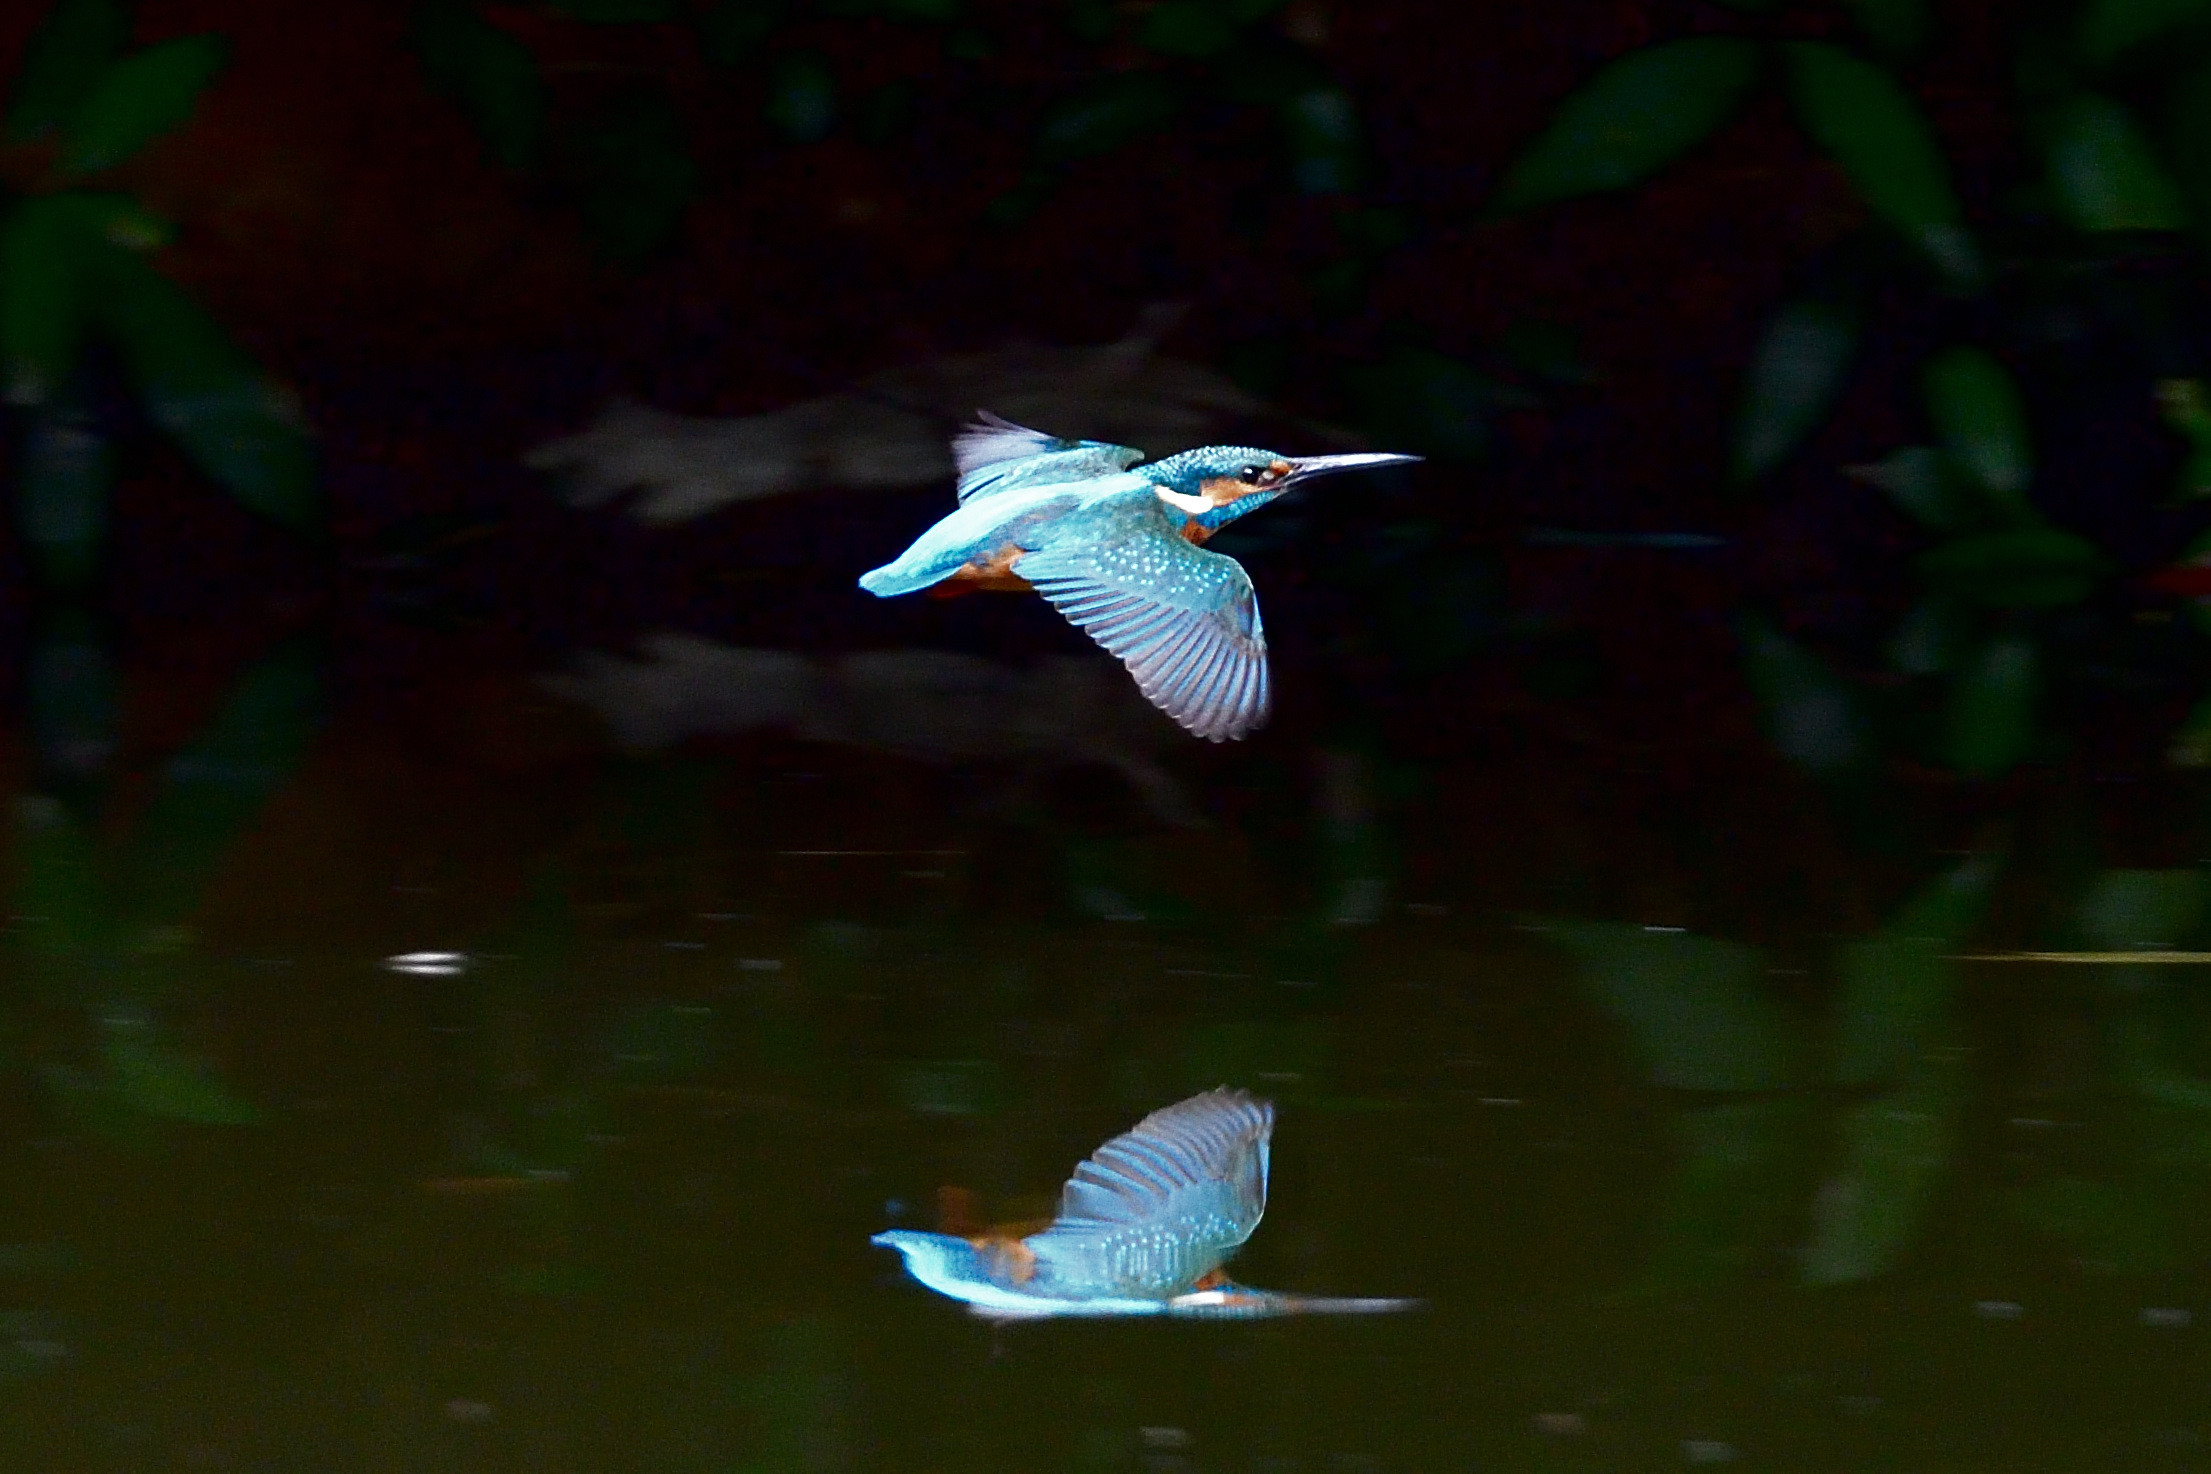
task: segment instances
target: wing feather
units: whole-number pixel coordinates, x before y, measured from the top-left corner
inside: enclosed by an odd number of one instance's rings
[[[962,503],[1015,488],[1092,481],[1110,477],[1143,460],[1142,451],[1105,442],[1056,437],[1015,423],[984,409],[978,411],[975,420],[954,435],[951,445],[958,474],[957,499]]]
[[[960,430],[951,443],[957,470],[962,477],[982,467],[1012,460],[1074,448],[1077,442],[1063,439],[1019,425],[988,410],[979,410],[974,421]]]
[[[1269,686],[1264,633],[1250,579],[1233,559],[1195,547],[1182,538],[1149,494],[1124,525],[1109,529],[1111,545],[1075,539],[1027,552],[1013,567],[1064,615],[1124,663],[1145,695],[1186,729],[1213,742],[1241,738],[1262,724],[1268,713]]]
[[[1240,1241],[1256,1226],[1265,1208],[1273,1105],[1241,1090],[1215,1089],[1152,1113],[1128,1132],[1107,1142],[1077,1168],[1063,1190],[1059,1214],[1048,1233],[1056,1235],[1102,1235],[1154,1226],[1186,1209],[1189,1194],[1217,1188]]]

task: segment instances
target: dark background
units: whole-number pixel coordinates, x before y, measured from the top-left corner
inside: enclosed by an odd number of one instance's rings
[[[2211,1194],[2211,1011],[2203,1008],[2204,492],[2211,484],[2201,257],[2211,182],[2211,19],[2184,4],[1034,3],[66,4],[1,13],[0,294],[12,532],[0,554],[0,783],[13,803],[0,1029],[0,1423],[35,1468],[1000,1468],[2193,1467],[2210,1435],[2200,1339]],[[1037,717],[1092,647],[1037,599],[873,600],[854,586],[950,507],[948,474],[868,490],[832,478],[658,526],[524,461],[623,398],[707,422],[886,389],[916,366],[1093,351],[1170,320],[1156,349],[1248,394],[1217,432],[1294,454],[1366,445],[1427,460],[1284,500],[1217,541],[1253,572],[1273,652],[1276,716],[1248,742],[1209,746],[1149,718],[1108,662],[1095,709]],[[1069,1163],[1148,1110],[1226,1080],[1278,1099],[1275,1204],[1238,1271],[1263,1286],[1426,1297],[1422,1317],[1237,1327],[978,1328],[864,1247],[957,1184],[1009,1218],[1046,1209]],[[138,54],[211,58],[192,86],[116,93],[133,147],[83,163],[99,79]],[[589,677],[660,658],[673,634],[747,669],[629,696]],[[65,295],[85,334],[41,388],[25,334]],[[1704,68],[1604,95],[1604,80],[1695,39]],[[751,701],[775,670],[829,683],[808,716]],[[914,407],[929,454],[979,402]],[[31,246],[27,223],[82,208],[62,248]],[[1930,225],[1963,230],[1968,258],[1926,250]]]

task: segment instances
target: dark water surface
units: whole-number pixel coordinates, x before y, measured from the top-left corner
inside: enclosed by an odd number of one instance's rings
[[[1941,946],[1836,964],[1813,937],[1757,948],[1636,922],[1572,922],[1484,903],[1470,876],[1534,862],[1533,836],[1424,827],[1423,810],[1171,826],[1103,820],[1081,790],[976,818],[945,795],[1004,776],[793,744],[631,760],[509,740],[507,764],[439,758],[421,723],[367,718],[309,735],[280,655],[97,801],[62,784],[18,799],[0,1206],[0,1435],[11,1467],[63,1470],[1443,1470],[1513,1468],[2053,1469],[2198,1467],[2206,1458],[2204,1211],[2211,1125],[2187,1068],[2202,1031],[2182,969],[1950,964]],[[932,1226],[946,1185],[1003,1219],[1047,1212],[1072,1164],[1148,1110],[1225,1081],[1277,1100],[1272,1202],[1236,1273],[1271,1289],[1424,1299],[1411,1315],[1241,1323],[986,1324],[913,1284],[867,1236],[889,1225]],[[1853,1049],[1886,1030],[1904,1043],[1864,1068],[1818,1062]]]

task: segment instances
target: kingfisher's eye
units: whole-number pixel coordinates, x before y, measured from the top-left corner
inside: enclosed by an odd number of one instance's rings
[[[1243,468],[1240,474],[1240,479],[1247,484],[1258,484],[1264,475],[1267,468],[1255,465],[1251,465]]]

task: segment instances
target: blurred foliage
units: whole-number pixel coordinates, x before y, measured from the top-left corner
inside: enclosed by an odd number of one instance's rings
[[[148,1119],[207,1125],[244,1125],[258,1119],[255,1109],[222,1083],[207,1061],[176,1036],[172,1014],[197,1008],[202,967],[190,928],[202,891],[270,797],[298,767],[319,714],[319,679],[312,653],[300,646],[283,647],[248,670],[200,732],[170,759],[152,793],[118,838],[111,836],[114,797],[105,764],[115,748],[113,678],[102,641],[81,614],[55,615],[34,653],[30,700],[45,784],[18,800],[13,825],[16,921],[7,939],[21,987],[11,1001],[19,1008],[80,1017],[91,1032],[85,1053],[28,1059],[59,1109],[84,1123],[128,1138]]]
[[[1783,1089],[1798,1079],[1797,1046],[1786,1020],[1756,981],[1765,962],[1759,949],[1668,928],[1590,922],[1550,923],[1544,928],[1577,957],[1583,989],[1625,1030],[1630,1046],[1652,1082],[1671,1089],[1702,1091],[1759,1091]]]
[[[42,587],[25,691],[39,770],[14,819],[19,924],[10,939],[25,989],[15,1001],[29,1009],[79,1016],[90,1033],[81,1052],[27,1059],[56,1106],[83,1122],[130,1137],[149,1120],[237,1126],[257,1115],[180,1036],[173,1017],[194,1007],[201,970],[188,924],[210,875],[268,798],[299,764],[317,707],[319,678],[307,651],[288,647],[251,669],[204,729],[178,753],[115,839],[116,676],[102,622],[89,611],[109,538],[111,497],[125,431],[108,388],[120,369],[143,412],[198,468],[244,506],[300,533],[318,533],[323,518],[308,435],[295,397],[241,350],[212,316],[148,260],[175,232],[130,194],[85,186],[184,125],[227,58],[225,42],[200,34],[128,51],[129,9],[110,0],[58,0],[45,17],[12,84],[5,126],[9,141],[43,148],[43,170],[0,214],[0,386],[16,413],[13,495],[18,524]]]
[[[1022,180],[997,200],[988,217],[1000,225],[1018,223],[1050,197],[1066,169],[1159,131],[1196,108],[1227,105],[1267,113],[1281,146],[1285,183],[1299,194],[1329,196],[1355,194],[1365,176],[1362,126],[1353,97],[1273,24],[1283,0],[1177,0],[1131,9],[1078,0],[1063,12],[1067,30],[1098,59],[1043,102],[1030,128],[1029,166]],[[772,136],[787,146],[809,146],[848,128],[866,145],[880,148],[899,137],[918,82],[950,80],[980,97],[989,85],[959,69],[987,64],[1006,48],[953,0],[558,0],[542,8],[588,25],[684,26],[709,64],[733,74],[728,83],[757,89],[759,116]],[[518,175],[547,172],[564,184],[605,257],[636,266],[674,241],[699,178],[688,133],[665,89],[641,84],[626,106],[652,124],[610,125],[564,103],[546,80],[544,65],[505,12],[460,0],[424,0],[415,10],[414,44],[429,80],[472,119],[491,158]],[[819,44],[839,26],[860,28],[885,21],[927,34],[952,71],[894,80],[858,97],[840,69],[838,48]],[[585,180],[558,166],[563,155],[586,159]]]
[[[1765,949],[1667,927],[1552,921],[1536,926],[1573,955],[1584,994],[1619,1024],[1643,1078],[1671,1096],[1674,1164],[1657,1209],[1646,1283],[1659,1290],[1720,1281],[1756,1271],[1794,1219],[1790,1201],[1800,1186],[1789,1168],[1812,1151],[1816,1105],[1827,1101],[1834,1165],[1810,1194],[1808,1237],[1798,1252],[1798,1276],[1805,1285],[1834,1285],[1875,1277],[1893,1268],[1912,1246],[1934,1194],[1951,1170],[1971,1080],[1952,1002],[1956,987],[1953,957],[1978,930],[2000,869],[1998,856],[1981,854],[1930,880],[1872,934],[1843,942],[1829,960],[1834,1004],[1824,1069],[1810,1067],[1804,1025],[1779,1006],[1766,983],[1770,959]]]
[[[1489,207],[1496,216],[1514,213],[1586,193],[1623,188],[1643,181],[1687,152],[1731,116],[1758,73],[1761,53],[1753,43],[1729,37],[1708,36],[1662,43],[1634,51],[1608,64],[1563,103],[1543,133],[1514,161]]]
[[[2173,526],[2170,509],[2211,482],[2211,417],[2203,406],[2200,252],[2211,193],[2211,13],[2190,0],[2083,0],[2008,14],[1980,41],[2012,54],[2011,95],[1998,103],[2010,140],[1955,158],[1919,100],[1922,58],[1947,39],[1940,14],[1916,0],[1869,0],[1847,7],[1856,33],[1778,40],[1815,8],[1775,0],[1717,34],[1656,39],[1606,63],[1570,93],[1502,175],[1490,207],[1500,215],[1646,181],[1731,122],[1767,84],[1781,93],[1808,143],[1850,182],[1868,219],[1800,268],[1798,286],[1775,309],[1747,365],[1728,465],[1744,491],[1835,467],[1822,439],[1826,420],[1874,371],[1922,428],[1912,441],[1848,472],[1889,499],[1919,534],[1907,548],[1920,593],[1881,642],[1887,669],[1871,668],[1861,647],[1820,648],[1778,620],[1746,612],[1737,618],[1745,667],[1780,755],[1824,781],[1848,811],[1932,768],[1984,783],[2026,771],[2027,783],[1983,791],[1989,804],[2014,807],[2052,789],[2106,702],[2177,685],[2202,690],[2211,671],[2202,639],[2163,642],[2153,671],[2129,663],[2148,647],[2128,626],[2159,617],[2117,576],[2142,570],[2144,530]],[[2113,475],[2047,463],[2054,441],[2110,400],[2113,386],[2064,362],[2072,346],[2090,338],[2129,345],[2141,417],[2162,419],[2179,450],[2178,476]],[[2209,701],[2173,737],[2174,762],[2196,764],[2211,747]],[[2202,601],[2201,545],[2155,585]],[[1971,210],[1957,181],[1978,176]]]
[[[124,53],[128,12],[104,0],[59,0],[34,37],[8,107],[6,131],[14,142],[51,141],[50,164],[31,192],[8,203],[0,221],[0,383],[20,422],[15,497],[19,525],[50,590],[81,589],[97,572],[106,535],[117,426],[95,409],[110,357],[126,371],[148,418],[171,437],[194,464],[243,504],[298,531],[315,531],[322,520],[307,432],[294,397],[241,351],[212,317],[145,259],[171,238],[174,229],[127,194],[86,189],[80,181],[124,163],[184,123],[225,60],[226,46],[213,36],[190,36]]]

